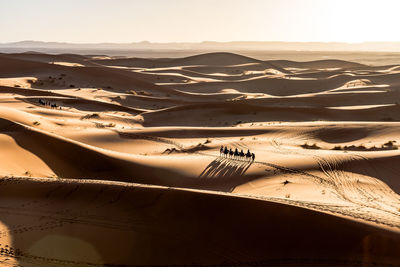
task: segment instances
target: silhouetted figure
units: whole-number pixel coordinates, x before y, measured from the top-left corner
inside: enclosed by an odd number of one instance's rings
[[[239,153],[237,147],[234,152],[234,157],[237,158],[239,157]]]
[[[39,99],[39,104],[44,105],[46,105],[45,101],[44,101],[41,99]]]
[[[225,157],[229,157],[228,156],[229,151],[227,147],[225,147],[224,152]]]
[[[240,153],[240,158],[243,158],[245,155],[242,149]]]
[[[230,158],[232,158],[234,154],[233,150],[230,148],[229,151]]]
[[[51,108],[57,108],[57,104],[51,104]]]
[[[246,154],[246,158],[247,160],[251,160],[252,156],[252,155],[249,150],[248,150]]]
[[[224,148],[222,145],[220,148],[220,155],[221,157],[224,152]]]
[[[252,153],[252,161],[256,160],[255,159],[255,155],[256,154]]]

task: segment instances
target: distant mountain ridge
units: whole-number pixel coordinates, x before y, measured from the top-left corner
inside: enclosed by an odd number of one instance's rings
[[[400,42],[375,42],[353,43],[327,42],[328,43],[318,42],[259,42],[245,41],[223,42],[218,42],[208,41],[196,43],[181,42],[171,43],[153,43],[148,41],[128,43],[80,43],[54,42],[32,41],[28,40],[18,42],[0,43],[0,49],[21,49],[25,50],[32,49],[69,49],[73,50],[77,49],[96,50],[108,49],[113,50],[193,50],[216,51],[260,50],[271,51],[365,51],[388,52],[400,52]]]

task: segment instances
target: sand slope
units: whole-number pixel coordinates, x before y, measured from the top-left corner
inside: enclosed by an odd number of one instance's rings
[[[400,265],[400,215],[399,144],[400,140],[399,65],[370,66],[343,60],[326,60],[303,62],[277,60],[265,61],[230,53],[212,53],[181,58],[154,59],[83,56],[69,54],[51,55],[33,53],[0,54],[0,194],[2,211],[0,217],[0,260],[25,266],[166,265],[190,265],[195,264],[237,266],[287,266]],[[255,161],[225,158],[218,153],[221,145],[256,153]],[[39,100],[56,104],[57,108],[40,104]]]
[[[23,264],[89,266],[90,264],[109,263],[121,265],[150,265],[185,264],[193,262],[204,264],[222,263],[232,266],[247,264],[324,264],[328,265],[385,263],[398,265],[397,255],[400,235],[357,222],[309,210],[276,203],[216,194],[177,190],[158,187],[146,187],[134,185],[64,180],[57,181],[14,178],[2,181],[1,186],[2,213],[1,218],[3,224],[10,227],[10,231],[1,232],[3,238],[13,234],[13,246],[22,249],[17,259]],[[25,222],[16,226],[15,221]],[[30,190],[21,191],[21,186]]]

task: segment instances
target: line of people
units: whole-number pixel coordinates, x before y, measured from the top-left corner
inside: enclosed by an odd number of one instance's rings
[[[244,153],[243,150],[239,151],[236,147],[235,150],[232,150],[232,148],[227,149],[229,148],[227,147],[221,146],[220,151],[220,156],[223,156],[227,158],[240,159],[246,159],[254,161],[255,159],[255,154],[250,152],[250,150],[247,151],[247,153]]]
[[[55,102],[54,104],[50,102],[47,102],[41,99],[40,98],[38,102],[40,102],[38,103],[44,106],[51,106],[49,107],[59,109],[61,110],[61,106],[57,106],[57,105]]]

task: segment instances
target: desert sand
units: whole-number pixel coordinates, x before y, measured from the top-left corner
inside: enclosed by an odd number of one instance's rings
[[[1,265],[44,266],[164,266],[169,265],[276,266],[400,266],[400,252],[400,65],[386,64],[373,65],[334,59],[312,61],[262,60],[231,53],[210,53],[181,58],[129,58],[64,54],[54,55],[30,52],[15,54],[0,54],[0,258]],[[233,159],[220,156],[221,145],[255,152],[255,161]]]

